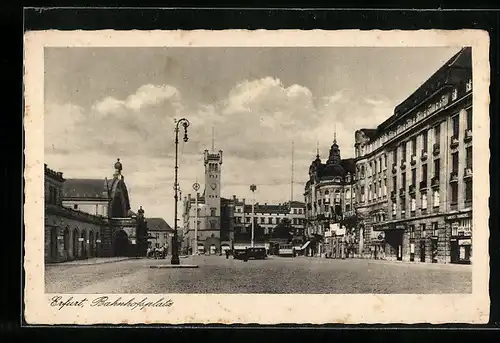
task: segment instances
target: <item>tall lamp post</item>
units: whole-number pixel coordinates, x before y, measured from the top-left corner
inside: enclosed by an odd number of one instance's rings
[[[250,189],[252,192],[252,215],[251,234],[251,247],[254,247],[254,227],[255,223],[254,214],[255,198],[254,193],[257,188],[255,184],[251,184],[253,185],[250,185]]]
[[[194,255],[198,255],[198,206],[198,191],[200,188],[200,184],[196,181],[193,185],[193,189],[194,189],[196,193],[195,204],[195,232],[194,243],[194,247],[192,247],[192,254]]]
[[[172,252],[171,264],[176,265],[180,264],[179,254],[178,237],[178,208],[177,210],[179,188],[178,181],[178,157],[179,131],[179,127],[181,124],[184,128],[184,136],[183,138],[184,142],[188,142],[187,129],[190,124],[188,120],[184,118],[176,121],[175,132],[175,165],[174,184],[175,194],[174,223],[174,233],[173,240],[174,240]]]

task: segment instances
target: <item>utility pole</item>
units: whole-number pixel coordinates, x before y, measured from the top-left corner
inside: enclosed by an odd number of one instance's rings
[[[196,181],[193,185],[193,189],[194,189],[196,193],[195,204],[195,229],[194,246],[192,249],[192,254],[197,256],[198,252],[198,239],[197,235],[198,227],[198,198],[199,194],[198,191],[200,187],[199,183]]]
[[[255,224],[254,211],[255,201],[255,197],[254,193],[257,188],[255,184],[253,184],[250,187],[251,192],[252,190],[252,214],[251,233],[251,247],[254,247],[254,233],[255,227],[254,229]]]

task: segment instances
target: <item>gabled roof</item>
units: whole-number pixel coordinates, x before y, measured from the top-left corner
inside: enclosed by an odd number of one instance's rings
[[[63,185],[63,198],[90,198],[109,199],[107,181],[103,179],[66,179]]]
[[[159,231],[172,232],[174,231],[163,218],[146,218],[148,230],[151,231]]]

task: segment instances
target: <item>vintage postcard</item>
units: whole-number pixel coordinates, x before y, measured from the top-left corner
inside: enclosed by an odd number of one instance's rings
[[[489,38],[486,32],[474,30],[348,31],[117,31],[42,31],[25,33],[25,258],[25,320],[30,324],[247,324],[487,323],[489,316],[489,207]]]

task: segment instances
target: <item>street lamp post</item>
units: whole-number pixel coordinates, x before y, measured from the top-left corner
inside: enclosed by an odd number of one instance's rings
[[[183,138],[184,142],[188,142],[187,129],[190,124],[188,120],[184,118],[176,121],[175,132],[175,161],[174,186],[175,192],[174,225],[174,240],[172,252],[171,264],[176,265],[180,264],[179,254],[178,239],[178,208],[177,210],[179,188],[178,181],[178,150],[179,138],[178,140],[179,132],[179,126],[181,123],[184,128],[184,136]]]
[[[257,188],[255,184],[251,184],[253,185],[250,185],[250,189],[252,192],[252,215],[251,234],[251,247],[254,247],[254,228],[255,222],[254,215],[255,197],[254,193]]]
[[[197,255],[198,253],[198,240],[197,236],[198,224],[198,191],[200,187],[200,184],[196,182],[196,183],[193,184],[193,189],[194,189],[196,193],[195,204],[195,230],[194,247],[192,247],[192,253],[193,255]]]

